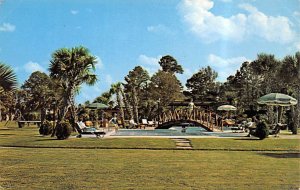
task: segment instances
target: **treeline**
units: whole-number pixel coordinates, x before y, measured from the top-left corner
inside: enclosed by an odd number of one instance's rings
[[[198,102],[210,100],[219,101],[237,106],[239,115],[248,110],[256,110],[260,109],[256,101],[260,96],[273,92],[281,92],[292,96],[299,100],[300,98],[300,51],[293,55],[288,55],[281,60],[277,59],[274,55],[264,54],[259,54],[255,60],[251,62],[244,62],[236,73],[228,77],[226,82],[222,83],[216,81],[218,73],[210,67],[201,68],[186,81],[185,88],[176,77],[184,72],[182,67],[175,58],[169,55],[163,56],[159,61],[161,68],[151,77],[148,72],[140,66],[133,68],[124,78],[124,82],[120,82],[113,84],[109,90],[103,93],[92,102],[99,102],[120,109],[122,119],[126,117],[133,118],[137,123],[142,118],[154,118],[166,108],[170,102],[177,101],[187,101],[191,99]],[[46,119],[46,112],[51,108],[56,108],[59,116],[59,120],[63,121],[66,117],[74,123],[77,119],[77,114],[78,108],[75,103],[75,96],[79,93],[81,84],[94,85],[98,77],[94,74],[96,59],[85,47],[76,47],[69,49],[63,48],[55,51],[52,55],[49,67],[50,75],[38,71],[33,73],[30,76],[19,89],[15,88],[15,77],[12,70],[2,63],[0,69],[1,85],[1,92],[0,101],[1,109],[0,120],[2,115],[11,115],[18,114],[17,110],[24,114],[41,109],[42,120]],[[300,106],[291,107],[295,125],[299,127],[299,118]],[[7,78],[3,71],[8,69],[13,77],[8,80],[4,80]],[[267,107],[263,109],[268,109],[269,119],[272,120],[272,107]],[[6,87],[11,85],[11,89]]]

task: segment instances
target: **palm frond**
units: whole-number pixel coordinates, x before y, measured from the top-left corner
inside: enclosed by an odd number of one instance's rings
[[[13,70],[8,66],[4,64],[0,63],[0,86],[5,90],[14,90],[17,86],[17,79],[15,74]]]

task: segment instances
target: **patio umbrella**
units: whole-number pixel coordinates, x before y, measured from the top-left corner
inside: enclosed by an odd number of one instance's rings
[[[276,122],[278,123],[278,106],[287,106],[296,105],[298,103],[296,99],[288,95],[280,93],[271,93],[266,95],[265,95],[261,97],[257,100],[258,104],[268,105],[275,106],[276,106],[276,110],[277,114]]]
[[[90,104],[86,107],[94,110],[102,110],[108,108],[108,106],[102,103],[92,103]],[[96,124],[95,124],[97,128],[98,126],[98,121],[97,123],[98,117],[97,113],[96,116]],[[101,114],[101,119],[103,122],[103,114]]]
[[[230,117],[229,112],[230,111],[235,111],[238,109],[234,106],[230,105],[221,105],[223,106],[219,106],[217,109],[217,110],[222,111],[226,111],[227,113],[227,117]]]
[[[219,106],[217,109],[217,110],[222,111],[234,111],[238,109],[234,106],[230,105],[221,105],[223,106]]]
[[[257,100],[258,104],[270,105],[277,106],[288,106],[295,105],[297,104],[297,100],[294,98],[288,95],[280,93],[272,93],[265,95],[261,97]]]
[[[108,106],[104,104],[100,103],[92,103],[88,105],[87,108],[94,109],[104,109],[108,108]]]

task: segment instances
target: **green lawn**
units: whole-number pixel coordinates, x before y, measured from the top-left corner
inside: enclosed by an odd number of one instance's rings
[[[210,139],[206,138],[202,139],[191,139],[192,144],[195,149],[208,149],[215,150],[213,149],[222,150],[237,150],[246,151],[244,150],[251,151],[268,151],[266,150],[275,151],[289,151],[293,150],[295,151],[300,150],[300,139],[283,139],[279,137],[280,138],[269,138],[262,140],[246,138],[233,138],[235,139],[229,138],[222,138]]]
[[[299,158],[295,158],[296,154],[281,152],[282,153],[250,152],[206,151],[138,150],[81,150],[59,149],[30,149],[14,148],[12,149],[0,149],[0,162],[1,166],[0,175],[0,185],[5,189],[202,189],[298,189],[300,182]]]
[[[124,138],[118,139],[110,139],[88,138],[74,138],[76,133],[73,134],[73,138],[69,138],[68,140],[58,140],[54,137],[46,136],[41,136],[38,131],[37,127],[33,125],[27,126],[23,128],[18,128],[15,123],[13,123],[4,128],[2,122],[2,128],[0,124],[0,146],[17,146],[40,147],[45,147],[82,148],[152,148],[156,149],[165,148],[175,148],[175,144],[172,140],[168,139],[155,139],[151,138],[133,139],[128,139]]]
[[[11,124],[7,129],[0,125],[0,146],[12,146],[45,147],[43,148],[0,148],[0,189],[134,189],[300,189],[300,174],[299,141],[295,139],[266,139],[262,141],[258,140],[244,140],[221,138],[217,139],[191,139],[194,148],[205,149],[208,150],[167,150],[175,147],[174,141],[166,139],[123,138],[119,139],[83,139],[53,140],[54,138],[40,136],[36,127],[32,126],[20,129]],[[115,147],[124,149],[93,149],[98,148],[110,148]],[[125,149],[126,148],[146,148],[144,149]],[[80,149],[85,147],[92,149]],[[44,148],[46,147],[57,147],[55,148]],[[162,150],[152,149],[157,148]]]

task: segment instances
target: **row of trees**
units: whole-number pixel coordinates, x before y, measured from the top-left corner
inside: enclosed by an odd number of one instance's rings
[[[263,54],[259,54],[255,61],[242,63],[242,65],[235,75],[229,76],[226,83],[221,86],[221,90],[222,96],[235,102],[239,108],[245,109],[248,108],[258,109],[258,106],[255,101],[261,96],[273,92],[281,92],[292,96],[299,100],[300,100],[300,52],[296,52],[295,55],[289,55],[280,60],[276,59],[274,55]],[[299,126],[300,115],[300,104],[298,103],[296,107],[291,107],[291,111],[293,116],[294,133],[296,133],[297,126]],[[270,119],[274,116],[272,107],[267,107]],[[283,108],[281,107],[280,111],[282,114]]]
[[[288,55],[282,60],[276,59],[274,55],[263,54],[259,54],[256,60],[243,63],[235,75],[229,76],[225,83],[221,83],[216,81],[218,74],[210,66],[202,68],[189,79],[188,78],[185,89],[176,76],[184,72],[181,66],[176,59],[169,55],[163,56],[159,61],[161,68],[151,77],[146,70],[141,67],[137,66],[126,75],[123,83],[119,82],[111,86],[111,89],[97,97],[94,101],[106,104],[112,107],[117,106],[120,110],[121,114],[121,118],[124,122],[125,116],[132,118],[137,122],[142,118],[146,118],[153,119],[171,102],[175,100],[186,100],[191,98],[195,101],[217,100],[238,106],[240,112],[250,109],[258,109],[256,102],[257,98],[265,94],[272,92],[284,92],[300,99],[300,68],[299,64],[300,56],[300,51],[293,55]],[[16,89],[16,78],[11,68],[0,63],[0,77],[1,95],[0,100],[1,111],[16,113],[15,110],[19,110],[23,113],[37,110],[41,110],[41,119],[45,120],[47,108],[53,108],[58,111],[58,124],[67,118],[74,124],[77,120],[77,108],[75,102],[75,96],[80,91],[80,87],[83,83],[90,85],[95,84],[97,77],[94,73],[96,61],[96,57],[91,54],[85,47],[76,47],[71,49],[63,48],[53,52],[49,67],[50,74],[48,75],[39,71],[32,73],[28,80],[27,79],[20,89]],[[296,109],[292,109],[296,126],[299,126],[299,114],[300,110],[299,103]]]
[[[159,62],[161,69],[156,72],[151,78],[141,66],[135,67],[125,78],[125,82],[117,84],[119,92],[116,92],[119,107],[124,107],[128,116],[134,116],[135,120],[139,122],[139,118],[148,118],[152,119],[158,113],[168,106],[169,103],[175,100],[182,100],[192,99],[195,101],[217,101],[234,105],[238,107],[238,115],[250,111],[255,114],[258,109],[267,109],[267,119],[271,122],[275,120],[274,107],[268,107],[261,108],[256,101],[259,97],[272,92],[279,92],[287,94],[300,99],[300,93],[299,89],[300,81],[300,51],[294,55],[289,55],[280,60],[276,59],[274,55],[264,54],[259,54],[255,60],[251,62],[244,62],[234,75],[229,76],[226,82],[222,83],[216,81],[218,73],[209,66],[202,68],[189,79],[186,81],[186,90],[184,90],[180,82],[175,75],[183,73],[183,69],[174,58],[168,55],[161,58]],[[291,107],[294,128],[295,130],[299,124],[300,103],[295,107]],[[104,93],[94,100],[97,102],[106,103],[102,101],[107,93]],[[282,115],[283,111],[287,110],[280,109]],[[112,88],[116,85],[115,83]]]
[[[147,118],[152,119],[157,117],[158,109],[162,110],[163,108],[167,107],[169,103],[175,100],[184,100],[184,96],[182,93],[183,88],[180,82],[177,78],[175,74],[178,73],[183,73],[183,69],[172,56],[167,55],[161,58],[159,62],[162,69],[156,72],[153,76],[149,76],[148,72],[140,66],[136,66],[133,70],[129,71],[128,75],[124,77],[124,83],[120,83],[113,84],[108,92],[105,92],[100,96],[95,99],[94,102],[104,103],[109,103],[115,97],[112,95],[115,95],[117,101],[117,105],[120,109],[122,118],[123,118],[124,114],[133,119],[138,123],[141,118]]]
[[[32,111],[40,110],[42,123],[46,118],[46,112],[50,107],[54,110],[58,110],[57,115],[58,113],[57,121],[55,129],[59,128],[59,133],[54,129],[53,134],[60,138],[65,138],[68,136],[60,133],[69,130],[69,125],[65,121],[67,116],[70,123],[74,125],[77,120],[77,114],[75,100],[75,96],[79,91],[81,85],[85,83],[89,85],[93,85],[97,79],[96,75],[92,72],[95,71],[96,57],[91,55],[87,49],[83,47],[76,47],[71,49],[63,48],[56,51],[52,54],[52,58],[49,67],[50,75],[43,73],[37,71],[37,72],[32,73],[28,80],[27,79],[20,89],[12,88],[16,86],[16,78],[11,69],[9,68],[5,68],[0,71],[9,71],[12,73],[10,78],[5,75],[5,73],[1,73],[1,85],[5,92],[10,93],[13,89],[15,96],[7,97],[13,100],[6,111],[8,111],[12,117],[15,115],[23,116]],[[11,80],[2,80],[7,78]]]

